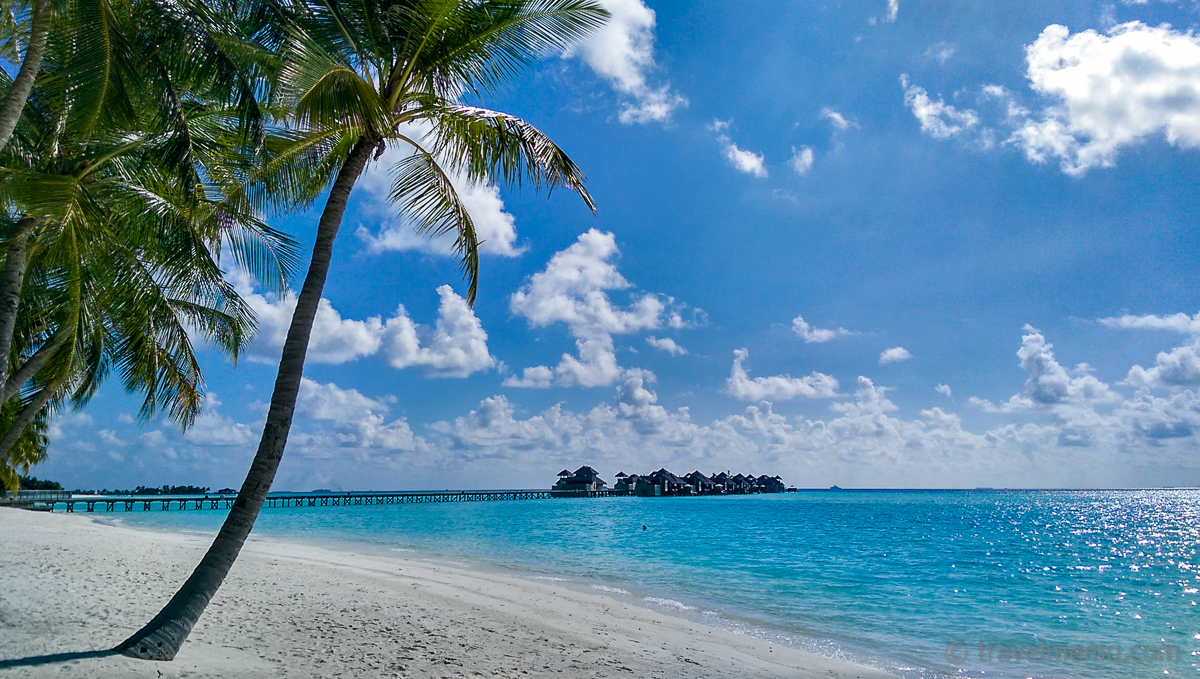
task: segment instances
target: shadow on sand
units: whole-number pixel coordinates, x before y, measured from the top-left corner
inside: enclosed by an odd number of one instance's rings
[[[5,660],[0,660],[0,669],[45,665],[58,663],[69,662],[75,660],[103,657],[118,655],[117,650],[107,650],[50,654]]]

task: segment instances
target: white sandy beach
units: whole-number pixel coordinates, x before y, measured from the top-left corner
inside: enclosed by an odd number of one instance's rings
[[[304,545],[253,539],[174,662],[152,663],[113,656],[14,667],[13,660],[45,655],[100,650],[115,645],[154,614],[199,559],[208,541],[192,536],[131,529],[106,523],[103,516],[50,514],[0,508],[0,677],[460,677],[464,676],[679,677],[774,677],[863,679],[889,676],[875,669],[832,660],[671,617],[596,594],[579,592],[550,582],[413,559],[361,555]]]

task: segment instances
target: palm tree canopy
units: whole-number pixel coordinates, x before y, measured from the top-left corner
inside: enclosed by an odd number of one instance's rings
[[[357,0],[335,3],[325,0],[290,5],[294,18],[287,32],[275,107],[292,124],[272,141],[271,157],[257,177],[261,183],[256,204],[265,209],[314,200],[332,179],[354,145],[363,139],[377,148],[377,158],[388,145],[402,145],[412,152],[391,168],[393,183],[389,198],[419,233],[434,235],[452,234],[468,284],[467,302],[473,303],[477,291],[478,243],[473,223],[450,179],[457,174],[472,182],[497,182],[510,188],[526,183],[549,190],[562,186],[577,192],[594,211],[594,203],[584,187],[584,174],[547,135],[516,116],[460,103],[461,98],[491,94],[523,66],[551,52],[565,49],[601,25],[609,14],[592,0]]]

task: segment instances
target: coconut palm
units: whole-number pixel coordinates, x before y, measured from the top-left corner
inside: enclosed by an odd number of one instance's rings
[[[32,0],[32,2],[5,2],[0,9],[0,51],[7,60],[20,63],[15,79],[6,83],[7,87],[4,95],[0,102],[0,149],[7,145],[33,87],[40,68],[53,20],[54,8],[52,0]],[[7,71],[2,75],[7,80]],[[22,47],[25,53],[19,54]]]
[[[156,48],[141,60],[150,76],[139,79],[137,88],[119,77],[112,89],[126,92],[115,105],[95,110],[88,99],[75,98],[73,54],[68,47],[52,49],[44,82],[29,100],[12,142],[0,155],[0,198],[9,214],[1,240],[8,252],[0,289],[8,303],[0,306],[0,364],[13,371],[0,374],[0,402],[17,411],[0,432],[0,476],[13,476],[3,470],[40,460],[29,445],[11,446],[25,440],[24,427],[67,402],[80,408],[112,369],[118,370],[127,389],[145,394],[141,415],[149,419],[160,409],[185,427],[196,417],[203,402],[203,382],[189,332],[206,339],[235,359],[253,328],[252,316],[217,266],[223,241],[231,243],[233,258],[270,288],[281,290],[293,255],[290,240],[261,222],[244,199],[223,187],[236,186],[250,163],[254,136],[245,130],[245,86],[233,104],[211,96],[222,80],[204,72],[217,58],[190,72],[187,56],[170,49],[170,34],[157,41],[138,41]],[[130,23],[142,5],[130,5]]]
[[[118,153],[154,151],[159,170],[172,173],[202,202],[211,193],[222,195],[228,210],[249,215],[253,209],[233,191],[214,191],[214,186],[235,187],[244,177],[252,152],[260,147],[263,130],[261,105],[280,61],[271,44],[280,42],[278,17],[268,3],[242,3],[237,0],[130,0],[114,5],[107,0],[55,0],[54,35],[39,71],[40,106],[55,108],[61,128],[51,137],[42,136],[40,153],[48,153],[59,163],[58,174],[82,173],[95,157],[73,157],[82,144],[119,140],[125,132],[134,135]],[[0,357],[9,356],[30,235],[43,224],[43,219],[18,209],[0,233],[4,261],[0,269]],[[269,289],[283,290],[281,271],[267,272],[274,255],[290,255],[289,250],[264,251],[260,235],[280,246],[285,240],[261,223],[250,230],[226,229],[238,256],[253,260],[251,268],[266,275],[259,280]],[[10,45],[20,33],[20,22],[10,21],[7,29],[0,28],[0,45]],[[21,120],[45,118],[45,111],[26,111],[27,92],[16,111]],[[228,126],[231,119],[238,123],[237,133],[214,138],[214,122]],[[8,363],[0,359],[0,386],[8,383]],[[18,88],[10,86],[0,110],[6,111]],[[17,169],[29,169],[19,159],[30,150],[15,150]],[[96,183],[96,170],[87,169],[90,180],[80,175],[74,180]],[[54,196],[69,188],[69,177],[55,187]],[[237,39],[242,35],[258,37],[258,42]],[[147,149],[138,148],[150,139],[158,140]],[[17,12],[28,21],[33,11]],[[16,0],[17,11],[28,0]]]
[[[478,277],[478,244],[473,223],[449,178],[459,172],[472,181],[497,181],[507,186],[566,187],[574,191],[594,210],[582,173],[558,146],[531,124],[508,114],[459,103],[464,97],[483,99],[528,63],[552,51],[563,50],[602,24],[608,14],[592,0],[312,0],[292,6],[295,14],[288,27],[278,93],[280,109],[289,126],[247,192],[265,207],[304,203],[328,187],[311,260],[284,345],[277,378],[259,447],[234,505],[208,552],[182,587],[155,618],[117,648],[128,656],[164,660],[173,658],[231,568],[260,511],[282,458],[294,413],[310,333],[331,261],[333,244],[354,185],[373,155],[377,158],[391,145],[411,151],[393,167],[392,202],[418,231],[434,235],[450,234],[468,282],[467,302],[474,303]]]

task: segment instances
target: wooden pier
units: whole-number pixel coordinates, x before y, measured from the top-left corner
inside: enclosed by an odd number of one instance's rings
[[[288,509],[411,504],[422,504],[454,502],[503,501],[560,498],[583,498],[628,496],[629,492],[609,490],[568,492],[545,490],[448,491],[316,493],[308,494],[283,494],[269,495],[264,503],[264,508]],[[205,496],[164,496],[97,496],[44,498],[35,501],[39,508],[52,511],[61,506],[66,512],[125,511],[184,511],[231,509],[236,499],[235,495]]]

